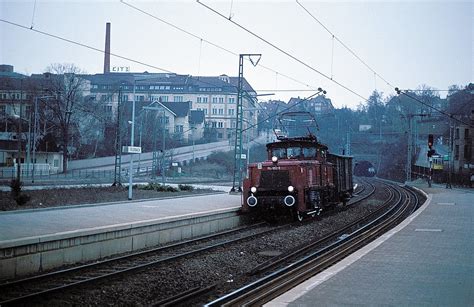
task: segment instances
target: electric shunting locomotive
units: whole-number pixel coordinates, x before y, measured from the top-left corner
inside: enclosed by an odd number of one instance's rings
[[[300,221],[307,216],[313,217],[319,215],[325,210],[346,203],[350,198],[353,191],[352,168],[352,157],[328,153],[328,146],[319,142],[315,135],[308,128],[308,133],[304,136],[298,136],[294,137],[277,135],[277,142],[267,143],[267,161],[249,164],[247,175],[243,182],[242,205],[242,211],[264,217],[277,216],[289,216]]]

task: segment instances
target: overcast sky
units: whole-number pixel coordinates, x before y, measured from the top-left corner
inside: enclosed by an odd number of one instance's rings
[[[275,93],[260,100],[279,99],[286,101],[291,97],[312,95],[310,89],[325,88],[336,107],[348,106],[355,108],[363,99],[271,47],[194,1],[124,1],[198,36],[193,37],[136,10],[118,0],[97,1],[87,0],[78,1],[26,0],[7,1],[0,0],[0,19],[72,40],[104,50],[105,22],[112,22],[111,52],[175,73],[207,76],[224,74],[238,76],[238,57],[200,40],[207,40],[234,53],[262,53],[260,64],[253,68],[250,62],[245,62],[243,74],[258,93]],[[336,36],[391,85],[406,89],[416,88],[423,84],[442,90],[453,84],[465,85],[473,81],[474,64],[473,33],[474,1],[318,1],[300,0],[301,4],[318,19]],[[349,88],[366,99],[375,88],[387,95],[394,94],[393,88],[379,78],[338,43],[332,36],[295,1],[247,1],[231,0],[221,1],[201,0],[208,5],[277,46],[308,65]],[[29,74],[43,72],[50,63],[73,63],[88,73],[102,73],[104,54],[0,21],[0,63],[14,65],[16,72]],[[129,66],[133,72],[161,72],[155,68],[112,57],[111,66]]]

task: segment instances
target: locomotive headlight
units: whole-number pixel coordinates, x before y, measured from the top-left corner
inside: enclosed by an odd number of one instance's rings
[[[289,187],[288,185],[288,190],[290,193],[294,191],[294,187],[290,185]]]
[[[274,156],[272,156],[272,162],[275,163],[278,161],[278,157]]]
[[[250,189],[252,193],[256,193],[257,192],[257,188],[255,187],[251,187],[251,189]]]

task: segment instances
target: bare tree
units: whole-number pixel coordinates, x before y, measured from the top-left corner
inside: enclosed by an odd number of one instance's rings
[[[44,101],[45,112],[49,113],[52,125],[55,129],[63,155],[63,172],[67,172],[67,161],[69,154],[69,149],[71,138],[75,134],[79,133],[79,128],[78,124],[80,116],[80,112],[84,100],[83,95],[87,88],[87,81],[79,76],[85,72],[73,64],[57,64],[49,65],[46,70],[44,84],[47,92],[50,97]]]

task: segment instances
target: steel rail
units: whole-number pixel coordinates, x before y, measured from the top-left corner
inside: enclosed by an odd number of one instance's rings
[[[206,245],[206,240],[210,240],[234,234],[261,226],[265,227],[266,223],[259,223],[248,227],[244,227],[194,239],[144,251],[101,261],[72,268],[44,274],[6,283],[0,285],[1,292],[0,297],[0,306],[20,303],[55,292],[94,282],[103,279],[122,274],[140,270],[148,267],[206,251],[223,246],[252,238],[258,235],[275,232],[290,225],[275,227],[258,232],[258,234],[253,233],[229,240],[209,245]],[[186,247],[190,244],[194,243],[198,243],[203,240],[204,247],[200,247],[184,252],[169,256],[156,256],[152,254],[162,253],[174,248]],[[150,255],[153,257],[162,257],[157,260],[149,261],[134,260],[140,262],[138,265],[133,263],[133,258]],[[101,266],[112,265],[112,267],[101,269]],[[119,263],[124,261],[132,261],[132,263]],[[79,274],[79,276],[70,277],[71,274]]]
[[[396,202],[388,211],[367,225],[355,231],[344,238],[312,254],[233,292],[207,304],[206,306],[234,306],[238,305],[249,306],[254,306],[261,305],[276,297],[297,285],[338,261],[379,236],[388,229],[392,227],[407,215],[411,213],[417,205],[418,198],[412,200],[411,194],[403,188],[391,186],[397,197]],[[414,208],[409,208],[411,204]]]
[[[253,268],[248,274],[251,275],[255,275],[266,271],[292,259],[299,257],[320,246],[329,242],[338,240],[343,235],[349,233],[350,230],[356,228],[361,225],[367,224],[378,216],[383,214],[383,211],[387,209],[391,204],[395,196],[392,190],[389,190],[389,198],[378,208],[374,211],[354,221],[340,229],[338,229],[328,234],[322,238],[310,243],[304,243],[303,245],[284,255],[277,256]],[[362,201],[362,199],[357,201],[358,202]]]

